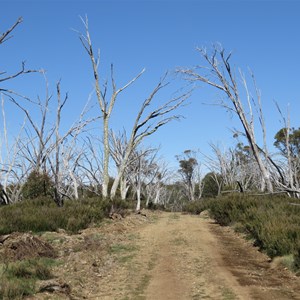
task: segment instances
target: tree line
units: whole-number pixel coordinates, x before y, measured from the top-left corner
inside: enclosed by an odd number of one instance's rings
[[[55,96],[49,92],[49,85],[46,74],[43,70],[28,69],[23,61],[18,72],[12,73],[4,71],[0,73],[0,84],[2,119],[0,170],[0,196],[2,204],[9,204],[41,194],[51,196],[58,206],[63,206],[65,199],[77,199],[91,195],[96,195],[113,200],[117,197],[126,200],[129,194],[137,200],[136,208],[138,211],[144,198],[146,205],[171,203],[176,206],[186,199],[191,201],[209,194],[217,195],[223,192],[237,190],[241,192],[253,191],[272,193],[282,192],[294,197],[300,197],[300,129],[290,127],[289,117],[285,117],[277,106],[285,125],[276,135],[274,144],[280,152],[277,156],[270,153],[267,146],[265,124],[259,89],[257,88],[254,75],[251,74],[255,97],[252,95],[245,76],[241,71],[237,77],[230,61],[231,57],[220,45],[213,46],[211,52],[203,48],[197,50],[206,65],[189,68],[180,68],[175,72],[180,78],[196,85],[200,84],[209,85],[225,94],[225,99],[217,103],[239,118],[243,130],[234,132],[237,142],[236,148],[223,150],[217,145],[211,144],[212,155],[204,155],[203,163],[210,169],[209,174],[202,174],[200,161],[195,151],[188,150],[177,156],[179,168],[176,176],[159,156],[159,149],[145,146],[144,140],[165,125],[181,117],[177,112],[191,95],[193,90],[179,89],[163,102],[156,104],[156,97],[173,82],[169,73],[164,74],[157,82],[148,96],[141,102],[130,131],[113,131],[110,125],[110,119],[116,103],[125,90],[136,84],[145,71],[143,70],[121,87],[115,81],[114,68],[112,64],[109,77],[102,85],[100,58],[100,51],[94,48],[90,34],[88,19],[81,19],[84,31],[76,33],[90,63],[97,103],[98,113],[95,117],[88,117],[89,108],[86,104],[77,119],[68,129],[61,129],[62,113],[69,98],[68,94],[61,93],[61,82],[57,81]],[[44,77],[45,83],[45,96],[32,99],[9,87],[15,78],[34,74]],[[20,127],[18,135],[13,139],[9,136],[9,130],[6,119],[6,106],[8,102],[24,114],[24,122]],[[0,34],[0,46],[7,43],[16,27],[22,23],[21,17],[6,31]],[[259,119],[260,128],[264,138],[264,143],[261,147],[256,141],[255,118]],[[94,123],[101,124],[101,129],[97,132],[90,130]],[[242,81],[245,99],[241,95],[238,79]],[[55,106],[55,114],[50,114],[50,105]],[[114,176],[110,175],[112,167],[115,171]]]

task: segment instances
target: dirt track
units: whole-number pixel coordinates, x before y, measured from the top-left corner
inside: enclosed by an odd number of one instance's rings
[[[64,244],[65,254],[61,256],[65,263],[56,270],[61,273],[61,277],[70,284],[72,291],[70,298],[75,299],[101,299],[105,300],[114,299],[118,300],[133,299],[159,300],[212,299],[220,300],[241,299],[300,299],[300,279],[283,269],[271,269],[269,259],[228,228],[220,227],[211,220],[204,217],[167,213],[160,213],[152,216],[152,221],[142,216],[132,216],[126,220],[116,221],[101,228],[84,231],[77,239],[76,243],[70,239]]]

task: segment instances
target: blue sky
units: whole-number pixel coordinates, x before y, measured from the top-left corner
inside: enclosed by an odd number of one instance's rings
[[[16,30],[13,38],[0,47],[1,64],[0,69],[12,72],[17,69],[21,61],[26,60],[27,67],[46,69],[50,87],[54,92],[55,84],[61,78],[61,90],[69,93],[69,101],[63,115],[63,126],[67,127],[76,119],[93,88],[93,82],[90,62],[81,45],[77,35],[72,29],[83,30],[79,16],[88,16],[90,29],[94,47],[101,49],[101,62],[99,70],[103,80],[109,77],[110,63],[114,64],[116,80],[120,87],[146,67],[146,73],[128,90],[123,93],[117,103],[112,119],[112,125],[114,129],[130,128],[137,109],[154,87],[162,75],[168,70],[172,72],[178,67],[191,67],[203,62],[195,47],[209,46],[218,41],[229,51],[233,51],[232,64],[246,72],[249,66],[254,73],[261,92],[267,127],[268,143],[272,146],[274,134],[283,126],[273,101],[278,102],[283,112],[290,106],[292,126],[299,127],[300,97],[299,91],[300,81],[300,1],[226,1],[191,1],[187,0],[177,1],[158,0],[140,1],[115,0],[107,1],[82,1],[78,0],[52,1],[43,0],[37,1],[8,1],[0,0],[0,32],[4,31],[21,15],[25,20]],[[211,103],[219,96],[218,92],[203,86],[194,92],[189,100],[189,104],[178,112],[186,117],[179,122],[168,124],[146,142],[152,145],[161,145],[161,154],[169,161],[175,163],[174,157],[186,149],[199,149],[209,155],[209,142],[231,146],[234,142],[230,128],[241,128],[236,118],[229,115],[220,107],[206,105],[202,103]],[[9,87],[34,98],[44,94],[43,80],[39,76],[33,75],[9,82]],[[23,119],[20,113],[8,105],[7,112],[12,135],[17,121],[20,125]],[[176,80],[172,86],[173,92],[186,83]],[[157,103],[167,99],[169,89],[157,98]]]

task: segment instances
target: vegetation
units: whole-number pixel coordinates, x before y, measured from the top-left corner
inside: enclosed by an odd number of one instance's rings
[[[195,191],[195,177],[197,176],[196,172],[197,170],[196,168],[198,164],[197,160],[194,156],[196,155],[190,150],[185,150],[182,155],[177,157],[178,162],[179,162],[180,169],[178,171],[181,176],[186,196],[190,201],[194,201]]]
[[[249,239],[253,239],[254,245],[259,247],[263,251],[272,258],[279,256],[293,255],[293,261],[292,268],[299,271],[300,263],[300,233],[299,229],[300,225],[300,201],[283,196],[254,196],[238,194],[232,194],[227,196],[207,200],[197,201],[192,203],[188,203],[184,206],[184,210],[190,213],[198,214],[204,210],[209,209],[211,215],[221,226],[232,226],[238,231],[245,234]]]
[[[24,185],[22,190],[22,194],[25,199],[34,199],[40,196],[50,196],[52,193],[53,188],[53,184],[48,174],[46,173],[42,173],[42,174],[34,170],[29,175]]]
[[[1,86],[0,90],[4,92],[2,104],[3,140],[0,150],[1,162],[0,204],[5,204],[0,210],[0,235],[15,232],[37,232],[65,230],[73,234],[93,224],[98,224],[113,211],[126,209],[132,204],[126,195],[136,196],[137,202],[136,210],[140,210],[141,203],[151,209],[182,210],[196,215],[207,209],[213,218],[223,226],[234,226],[235,230],[243,233],[272,258],[281,257],[284,264],[295,271],[300,270],[300,200],[277,196],[250,196],[244,193],[250,191],[284,192],[295,198],[300,197],[300,128],[290,128],[289,121],[284,118],[284,127],[277,132],[274,144],[281,157],[275,162],[266,145],[258,146],[256,137],[257,133],[253,125],[257,119],[265,136],[265,127],[260,96],[253,75],[254,99],[245,103],[241,97],[240,86],[234,75],[235,71],[230,62],[231,53],[226,54],[225,49],[215,46],[210,53],[204,49],[198,49],[207,66],[179,70],[185,79],[216,88],[226,97],[219,104],[239,118],[244,132],[235,131],[234,136],[246,139],[247,145],[239,142],[234,149],[223,152],[217,145],[211,145],[215,157],[205,157],[209,172],[203,177],[200,171],[201,163],[193,150],[187,150],[177,157],[180,179],[175,182],[173,174],[169,175],[167,169],[156,157],[156,149],[143,149],[142,141],[172,120],[181,118],[175,111],[190,97],[190,92],[174,95],[158,107],[153,103],[161,90],[169,84],[167,74],[160,80],[146,99],[141,104],[130,131],[118,137],[111,129],[109,122],[117,97],[142,75],[144,70],[122,87],[116,88],[112,65],[111,70],[111,85],[100,86],[98,64],[100,57],[95,57],[86,18],[84,22],[85,34],[78,35],[91,61],[97,99],[100,110],[95,118],[89,119],[83,113],[70,129],[63,133],[60,127],[61,112],[68,98],[61,99],[60,84],[57,84],[57,109],[49,108],[50,94],[43,100],[27,99],[25,107],[21,94]],[[0,299],[17,299],[35,293],[35,281],[51,278],[50,266],[46,260],[34,259],[0,265]],[[7,132],[4,99],[26,115],[28,126],[20,128],[19,136],[12,138]],[[124,262],[129,260],[136,248],[130,245],[116,244],[110,247],[111,253],[118,254]],[[103,123],[103,131],[94,138],[86,134],[85,126],[101,118]],[[22,68],[14,74],[8,75],[6,71],[0,73],[0,83],[28,73],[42,73],[35,70],[28,70],[23,63]],[[0,45],[10,38],[13,31],[23,20],[19,18],[8,31],[0,34]],[[117,173],[114,179],[109,177],[110,157],[114,160]],[[246,98],[250,99],[246,78],[241,74],[241,80]],[[150,278],[145,277],[136,291],[143,290]],[[51,123],[50,111],[56,111],[55,123]],[[229,291],[224,291],[224,297],[231,298]],[[35,116],[37,108],[41,115]],[[183,243],[179,238],[174,243]],[[238,190],[243,193],[231,194]],[[115,199],[120,196],[124,201]]]
[[[203,189],[202,196],[205,198],[215,197],[219,195],[220,192],[218,184],[221,180],[221,176],[212,172],[208,173],[207,173],[203,179]]]
[[[46,280],[52,278],[51,268],[55,261],[51,259],[41,258],[35,258],[37,259],[23,260],[24,261],[11,262],[4,265],[0,265],[1,278],[0,289],[0,299],[23,299],[23,297],[31,295],[35,293],[35,282],[38,280]]]
[[[32,232],[55,231],[58,229],[64,229],[70,232],[74,233],[82,229],[86,228],[93,223],[97,224],[101,222],[105,216],[108,216],[113,203],[115,209],[123,209],[128,207],[128,203],[123,201],[114,201],[114,203],[96,198],[77,200],[78,201],[72,200],[65,201],[64,207],[58,207],[50,198],[44,197],[40,197],[35,199],[27,200],[7,206],[0,207],[0,234],[8,234],[15,231],[22,232],[32,231]]]

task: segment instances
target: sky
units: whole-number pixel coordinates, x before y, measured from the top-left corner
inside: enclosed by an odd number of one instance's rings
[[[206,0],[148,0],[132,1],[124,0],[98,1],[68,0],[10,1],[0,0],[0,32],[4,32],[22,15],[23,21],[14,32],[13,37],[0,47],[0,71],[15,72],[24,60],[28,69],[46,69],[50,92],[55,95],[55,85],[60,80],[62,93],[68,93],[69,99],[63,113],[62,130],[67,129],[78,117],[93,89],[93,76],[89,59],[80,42],[76,31],[85,31],[79,16],[88,18],[91,37],[95,49],[100,49],[101,56],[99,70],[102,83],[110,77],[110,65],[114,64],[114,74],[118,86],[124,85],[145,68],[146,70],[142,77],[120,95],[112,116],[111,125],[114,130],[130,129],[138,109],[144,99],[148,96],[167,70],[175,81],[155,99],[154,105],[158,105],[172,97],[173,93],[188,84],[173,74],[176,69],[182,67],[191,67],[204,63],[200,55],[196,50],[197,46],[210,48],[213,43],[220,43],[228,52],[232,51],[231,65],[247,74],[249,68],[254,74],[260,91],[267,131],[267,141],[271,151],[276,132],[284,126],[274,103],[277,102],[285,115],[289,108],[292,126],[299,128],[300,96],[299,92],[300,80],[300,1],[244,0],[228,1]],[[160,148],[161,155],[172,165],[176,164],[175,156],[187,149],[198,150],[210,155],[209,143],[215,143],[227,148],[237,143],[233,137],[232,128],[242,129],[236,117],[227,113],[223,108],[211,104],[222,96],[218,91],[199,84],[185,106],[177,112],[184,117],[179,122],[175,121],[165,126],[148,139],[145,143]],[[34,99],[45,95],[45,84],[42,76],[31,74],[2,85]],[[7,102],[6,109],[9,132],[13,137],[25,117]],[[261,132],[257,126],[258,144],[262,143]],[[96,114],[100,112],[96,104],[89,113]],[[92,94],[91,103],[96,103],[96,95]],[[94,127],[101,132],[101,122]],[[38,119],[37,111],[32,110],[33,115]],[[54,115],[55,107],[49,112]]]

